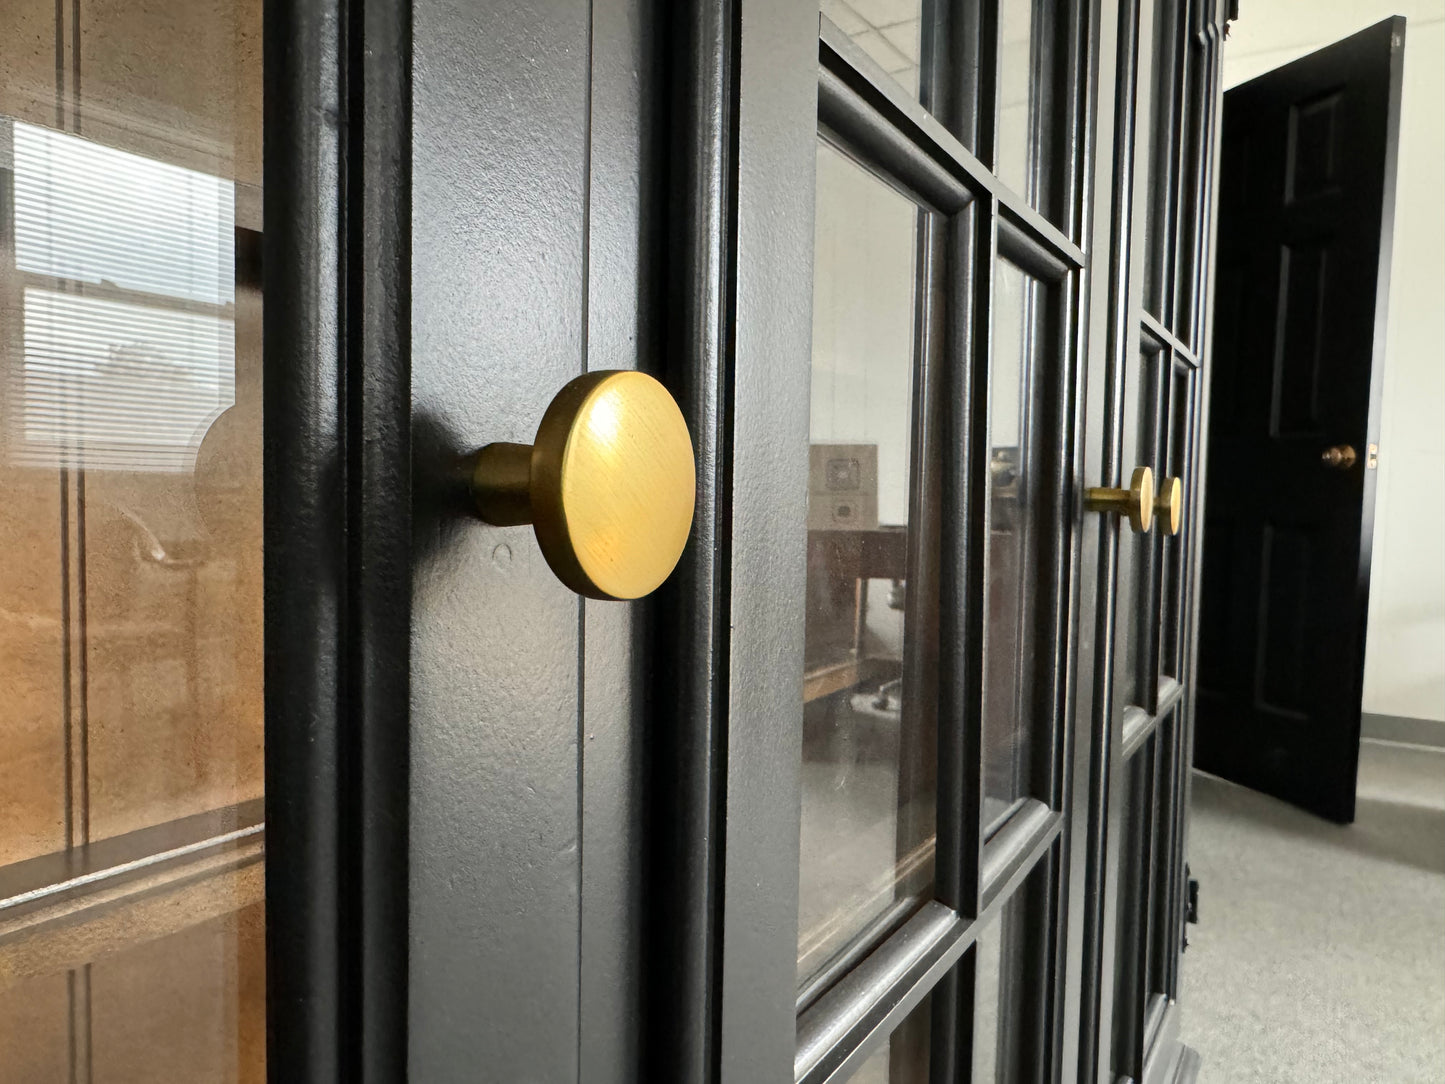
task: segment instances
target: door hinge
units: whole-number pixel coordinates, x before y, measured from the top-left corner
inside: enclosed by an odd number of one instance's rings
[[[1189,944],[1187,928],[1191,924],[1199,924],[1199,881],[1191,876],[1190,866],[1186,863],[1185,873],[1186,879],[1186,887],[1184,923],[1181,929],[1182,944],[1181,951],[1187,950]]]

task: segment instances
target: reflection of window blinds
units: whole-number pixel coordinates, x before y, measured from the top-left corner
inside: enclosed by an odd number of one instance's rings
[[[233,400],[234,330],[229,318],[27,288],[24,297],[24,459],[63,460],[98,469],[190,470],[204,424]]]
[[[14,130],[14,240],[16,268],[25,275],[23,365],[10,371],[21,415],[10,423],[18,461],[34,465],[70,462],[93,468],[135,470],[189,470],[205,423],[233,401],[234,377],[234,282],[233,185],[228,181],[85,141],[78,137],[16,122]]]

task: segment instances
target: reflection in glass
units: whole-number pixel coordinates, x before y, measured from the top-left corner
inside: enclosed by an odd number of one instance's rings
[[[1038,1060],[1037,1042],[1042,971],[1037,950],[1045,913],[1041,903],[1047,868],[1036,868],[1004,906],[997,920],[981,934],[975,947],[976,991],[972,1056],[974,1081],[1011,1081],[1028,1079]]]
[[[1145,251],[1144,304],[1148,312],[1164,318],[1165,289],[1172,264],[1171,195],[1175,179],[1173,173],[1180,142],[1175,138],[1176,86],[1176,47],[1180,41],[1177,20],[1184,5],[1168,0],[1154,0],[1153,41],[1151,68],[1149,144],[1149,201],[1143,217],[1144,247]]]
[[[1152,986],[1141,972],[1144,959],[1143,931],[1147,929],[1148,861],[1149,832],[1154,800],[1151,769],[1155,755],[1157,732],[1129,758],[1120,776],[1118,801],[1123,810],[1120,837],[1110,846],[1117,888],[1113,1024],[1111,1040],[1111,1064],[1121,1074],[1139,1071],[1143,1066],[1135,1066],[1136,1053],[1141,1047],[1140,1037],[1146,995]]]
[[[972,1052],[973,1068],[972,1079],[979,1082],[996,1080],[999,1060],[999,1010],[1003,968],[1002,949],[1005,938],[1005,930],[1013,905],[1011,900],[999,921],[980,936],[976,944],[976,1005]]]
[[[997,823],[1018,799],[1029,795],[1036,710],[1033,689],[1036,602],[1028,586],[1037,568],[1041,457],[1034,395],[1034,360],[1042,351],[1044,288],[1013,264],[999,259],[995,273],[994,346],[989,378],[990,470],[990,516],[984,724],[985,793],[983,818],[986,829]]]
[[[1118,615],[1115,653],[1120,665],[1116,672],[1115,699],[1121,704],[1145,706],[1151,703],[1157,668],[1156,649],[1159,618],[1153,581],[1155,550],[1163,536],[1156,527],[1148,533],[1121,532],[1116,602]],[[1132,471],[1130,464],[1146,465],[1154,472],[1157,487],[1164,464],[1155,438],[1159,435],[1161,381],[1167,381],[1167,355],[1148,334],[1142,336],[1137,368],[1132,370],[1126,383],[1124,433],[1134,435],[1132,446],[1127,435],[1123,452],[1124,476]]]
[[[820,0],[821,13],[837,26],[866,54],[913,96],[919,95],[920,33],[923,0]]]
[[[1067,12],[1056,0],[1002,0],[999,7],[1000,33],[1000,54],[998,78],[999,111],[996,172],[1000,179],[1042,213],[1057,219],[1050,171],[1055,164],[1057,136],[1063,104],[1057,93],[1060,52],[1054,45]]]
[[[925,997],[889,1036],[883,1045],[871,1055],[849,1079],[850,1084],[927,1084],[929,1077],[929,1054],[931,1011],[931,997]]]
[[[1159,544],[1163,550],[1164,576],[1163,608],[1161,616],[1161,674],[1181,678],[1186,641],[1183,617],[1185,610],[1185,531],[1173,536],[1160,534]],[[1192,480],[1186,470],[1191,429],[1193,370],[1186,362],[1176,357],[1172,360],[1168,395],[1167,450],[1162,476],[1181,479],[1181,492],[1186,495],[1191,491]]]
[[[261,305],[259,264],[261,155],[261,4],[255,0],[202,4],[157,0],[143,4],[18,5],[0,21],[0,486],[0,689],[0,760],[9,768],[0,795],[0,902],[82,877],[55,912],[33,912],[38,933],[0,946],[0,1060],[3,1079],[264,1080],[264,883],[260,826],[262,799]],[[72,40],[61,60],[35,43]],[[155,864],[154,855],[179,850],[184,857]]]
[[[805,667],[803,722],[799,957],[800,985],[849,948],[874,941],[911,910],[933,880],[934,794],[930,725],[904,685],[905,655],[917,648],[907,627],[913,403],[917,206],[829,146],[820,144],[818,158]]]

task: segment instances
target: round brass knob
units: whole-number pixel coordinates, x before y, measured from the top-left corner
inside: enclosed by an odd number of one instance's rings
[[[1342,470],[1347,470],[1353,466],[1357,459],[1357,454],[1353,446],[1346,444],[1329,447],[1321,453],[1321,461],[1327,468]]]
[[[1155,507],[1154,483],[1151,469],[1144,465],[1134,468],[1129,488],[1091,487],[1085,491],[1085,505],[1091,510],[1127,516],[1133,530],[1137,533],[1148,532],[1152,524]]]
[[[617,370],[588,373],[571,381],[557,394],[544,414],[533,445],[491,443],[477,453],[470,481],[478,516],[495,526],[532,523],[540,548],[550,567],[566,586],[587,597],[614,600],[639,598],[655,590],[674,569],[691,531],[696,487],[694,454],[686,423],[675,401],[661,383],[640,371]]]
[[[1178,477],[1165,477],[1160,480],[1160,485],[1155,497],[1154,510],[1158,518],[1160,531],[1166,535],[1173,536],[1178,534],[1182,523],[1182,482]]]

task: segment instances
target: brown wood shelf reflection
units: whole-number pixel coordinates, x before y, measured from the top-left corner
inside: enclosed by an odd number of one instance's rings
[[[875,684],[898,676],[901,671],[901,660],[887,657],[863,657],[848,659],[811,668],[805,672],[803,700],[807,703],[862,684]]]
[[[114,952],[170,935],[197,924],[236,911],[264,898],[264,832],[258,801],[142,830],[66,853],[45,856],[0,869],[0,983],[66,971]]]

